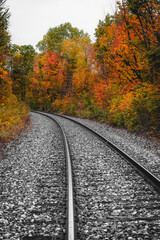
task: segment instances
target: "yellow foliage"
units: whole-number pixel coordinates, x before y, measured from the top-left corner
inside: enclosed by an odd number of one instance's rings
[[[14,137],[24,128],[26,120],[28,119],[28,112],[29,110],[27,106],[23,103],[18,101],[15,95],[12,94],[8,96],[2,104],[0,104],[0,139],[2,140],[6,140],[10,139]]]
[[[140,86],[138,86],[133,89],[129,91],[124,92],[122,95],[118,95],[113,98],[110,103],[108,115],[108,118],[109,122],[116,126],[120,127],[124,127],[131,131],[141,131],[145,130],[158,136],[159,136],[158,130],[160,125],[159,111],[160,98],[159,91],[159,87],[154,86],[154,85],[143,84]]]
[[[127,92],[123,97],[123,98],[119,105],[119,110],[125,112],[123,111],[128,111],[129,108],[130,110],[134,97],[134,93],[132,92]]]

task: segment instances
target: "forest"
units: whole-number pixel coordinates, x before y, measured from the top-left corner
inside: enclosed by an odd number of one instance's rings
[[[115,127],[124,128],[131,132],[135,132],[159,138],[160,120],[160,27],[159,0],[129,0],[123,1],[123,4],[118,3],[118,7],[117,12],[113,15],[107,15],[104,20],[99,22],[95,31],[95,43],[92,42],[89,35],[82,30],[72,26],[69,22],[60,25],[49,29],[48,31],[37,44],[38,52],[32,45],[25,45],[19,46],[15,44],[11,44],[10,36],[8,30],[10,11],[5,7],[6,0],[0,0],[0,141],[2,141],[13,138],[20,132],[29,121],[29,110],[36,110],[51,111],[84,118],[92,119],[110,124]]]

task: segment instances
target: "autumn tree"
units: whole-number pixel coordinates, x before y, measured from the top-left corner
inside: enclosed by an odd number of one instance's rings
[[[34,49],[31,45],[26,45],[20,46],[13,44],[11,50],[11,62],[10,60],[11,73],[12,83],[13,81],[12,88],[13,92],[17,97],[23,101],[25,100],[26,91],[27,91],[29,84],[29,73],[34,70],[33,69],[34,60],[36,53]]]
[[[108,47],[107,44],[101,43],[101,39],[108,34],[109,30],[107,33],[106,28],[112,27],[111,26],[114,21],[115,23],[115,17],[108,14],[105,18],[104,21],[100,20],[98,25],[96,29],[95,28],[95,33],[96,41],[94,45],[96,52],[96,58],[98,62],[98,64],[101,70],[101,72],[106,78],[108,71],[107,66],[105,64],[105,57],[106,53],[108,50],[109,44],[111,44],[111,42],[108,42]],[[106,40],[109,41],[109,40],[110,39]]]
[[[28,118],[28,107],[23,103],[17,100],[16,96],[12,93],[12,80],[10,76],[10,67],[9,63],[10,59],[10,37],[8,33],[9,10],[5,6],[6,1],[4,0],[0,0],[0,141],[5,141],[14,137],[22,130]]]
[[[6,70],[7,64],[6,59],[7,61],[7,54],[9,50],[9,45],[10,37],[7,31],[8,27],[9,11],[5,6],[6,1],[4,0],[0,0],[0,90],[1,88],[0,95],[0,102],[4,96],[5,97],[8,93],[9,87],[9,82],[8,75]]]
[[[88,35],[83,33],[83,31],[80,31],[76,28],[74,28],[68,23],[62,24],[58,27],[54,28],[45,35],[43,40],[47,38],[49,40],[39,42],[38,44],[42,53],[39,54],[35,62],[32,76],[30,78],[30,90],[27,94],[27,100],[33,108],[46,109],[44,110],[53,109],[58,109],[62,111],[68,111],[68,113],[73,110],[77,104],[83,108],[83,106],[88,104],[92,96],[93,98],[93,86],[95,70],[94,51],[91,41]],[[53,33],[52,38],[50,33]],[[69,102],[68,107],[66,102]]]
[[[64,38],[65,39],[72,39],[76,37],[83,37],[88,35],[84,33],[83,30],[79,30],[78,28],[72,27],[72,26],[68,21],[67,23],[59,25],[59,26],[52,28],[49,29],[47,33],[39,43],[38,41],[37,47],[41,52],[52,51],[59,53],[61,52],[61,50]]]
[[[65,58],[68,62],[70,73],[70,79],[72,79],[72,83],[71,81],[70,83],[72,87],[72,92],[78,93],[76,92],[78,92],[82,95],[83,90],[89,91],[89,84],[90,86],[89,79],[87,82],[87,75],[89,78],[89,76],[92,71],[94,67],[93,50],[93,48],[89,37],[83,37],[85,38],[80,38],[64,40],[62,49],[62,53]]]
[[[159,109],[159,104],[160,100],[159,95],[159,52],[159,8],[158,1],[142,0],[137,0],[129,1],[123,1],[122,5],[119,4],[119,8],[113,22],[111,17],[109,17],[109,23],[106,25],[106,20],[100,23],[96,31],[96,41],[95,46],[97,63],[99,76],[99,80],[95,86],[95,104],[102,112],[106,112],[105,118],[114,125],[128,128],[130,130],[137,130],[143,129],[153,131],[159,128],[159,118],[160,114]]]
[[[35,64],[34,65],[33,74],[30,75],[30,82],[29,91],[27,94],[27,102],[30,103],[31,107],[35,109],[36,108],[46,110],[50,108],[53,102],[57,98],[63,95],[64,87],[65,71],[66,73],[65,66],[66,64],[64,60],[60,59],[57,53],[51,51],[47,51],[49,52],[43,54],[39,54],[36,58]]]
[[[83,68],[84,70],[89,64],[89,57],[88,59],[89,53],[90,48],[91,50],[91,44],[90,39],[87,35],[87,37],[81,38],[68,39],[64,39],[61,53],[63,57],[67,62],[67,71],[65,87],[66,91],[70,88],[72,88],[72,92],[74,87],[73,80],[73,76],[75,72]]]
[[[88,36],[81,38],[68,39],[64,39],[62,48],[61,55],[67,62],[66,69],[67,70],[66,74],[65,91],[65,95],[60,99],[56,99],[52,106],[54,109],[62,111],[69,114],[78,114],[76,115],[82,114],[86,116],[89,114],[89,108],[91,107],[93,99],[93,89],[95,78],[95,71],[94,50],[92,44]]]
[[[126,25],[126,29],[128,33],[128,41],[130,42],[130,46],[134,46],[140,53],[141,61],[145,61],[145,65],[142,71],[143,77],[145,81],[149,80],[152,83],[159,81],[160,67],[160,39],[160,32],[159,23],[160,17],[159,12],[160,8],[159,1],[155,0],[137,0],[131,1],[133,0],[128,0],[125,4],[121,9],[120,16]],[[135,37],[134,39],[130,40],[130,35],[134,33]]]
[[[9,14],[9,10],[5,8],[5,6],[6,0],[0,0],[0,55],[1,59],[0,60],[3,60],[5,54],[7,53],[9,41],[10,40],[10,36],[9,36],[7,31],[8,27],[8,20],[10,15]]]

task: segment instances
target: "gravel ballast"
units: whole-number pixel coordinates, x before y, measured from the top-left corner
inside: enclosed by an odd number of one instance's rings
[[[69,141],[71,152],[74,178],[77,227],[77,240],[144,240],[160,240],[160,196],[142,177],[137,174],[135,170],[118,155],[106,146],[98,139],[77,125],[67,120],[54,116],[60,123],[63,127]],[[56,124],[49,119],[36,113],[31,113],[31,119],[32,127],[20,136],[18,140],[6,145],[3,156],[0,159],[0,166],[1,176],[0,183],[2,187],[0,211],[0,239],[5,240],[61,240],[65,238],[66,203],[65,162],[63,145],[59,130]],[[159,169],[159,159],[158,142],[154,144],[133,134],[128,133],[124,130],[113,128],[103,124],[95,123],[91,121],[79,119],[81,121],[121,147],[126,152],[143,163],[147,163],[153,171]]]
[[[160,140],[154,140],[150,138],[148,138],[142,135],[134,134],[136,133],[131,133],[124,129],[121,129],[115,128],[107,124],[95,122],[96,121],[90,121],[90,120],[71,117],[72,118],[89,127],[119,147],[130,156],[134,158],[137,161],[144,166],[156,176],[160,179]]]
[[[77,210],[78,240],[82,240],[97,239],[101,240],[118,239],[142,240],[143,239],[160,239],[160,195],[156,193],[154,189],[140,176],[139,176],[135,170],[118,155],[107,147],[95,137],[82,128],[71,122],[63,119],[59,117],[55,117],[63,126],[69,140],[72,156],[75,185]]]
[[[27,237],[39,237],[43,236],[43,239],[64,239],[65,223],[65,213],[66,209],[65,200],[65,162],[62,141],[59,130],[54,122],[39,114],[31,113],[31,120],[32,128],[28,128],[28,131],[20,136],[19,140],[14,141],[6,146],[4,150],[4,155],[0,161],[1,181],[1,188],[0,223],[0,239],[15,240],[27,239]]]

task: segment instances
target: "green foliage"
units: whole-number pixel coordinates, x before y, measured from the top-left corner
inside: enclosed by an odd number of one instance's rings
[[[4,53],[7,53],[8,49],[9,46],[8,46],[10,38],[7,31],[8,27],[9,11],[5,6],[6,0],[0,0],[0,62],[2,57],[3,55],[4,57]]]
[[[102,20],[104,21],[100,20],[98,26],[95,30],[95,37],[98,38],[104,35],[105,31],[104,32],[104,27],[110,27],[113,22],[115,22],[115,17],[108,14],[107,14],[104,20]]]
[[[160,46],[158,47],[151,47],[151,49],[146,53],[147,59],[148,57],[149,64],[152,70],[156,76],[157,81],[158,79],[158,78],[160,75]]]
[[[13,92],[18,98],[19,99],[23,101],[25,100],[26,91],[27,91],[29,84],[29,73],[33,71],[34,60],[35,58],[36,53],[34,49],[31,45],[27,45],[19,46],[14,44],[11,48],[11,56],[10,63],[11,73],[12,83],[13,81],[12,88]]]
[[[22,61],[23,63],[22,67],[24,72],[26,72],[26,75],[29,71],[33,70],[34,59],[36,54],[34,47],[31,45],[25,45],[19,46],[15,44],[14,43],[11,47],[11,54],[13,54],[13,57],[15,53],[19,53],[21,56]]]
[[[132,13],[136,14],[139,12],[139,8],[140,9],[144,6],[145,6],[146,1],[149,1],[147,0],[127,0],[128,6],[130,10]]]
[[[61,51],[63,40],[66,39],[80,38],[83,37],[88,36],[88,34],[86,34],[82,31],[84,30],[78,30],[78,28],[74,28],[68,21],[68,23],[62,24],[59,26],[52,28],[51,27],[45,36],[44,34],[43,40],[42,40],[37,44],[37,48],[42,52],[53,51],[60,53]]]
[[[157,136],[158,135],[160,134],[158,131],[160,128],[160,91],[159,89],[154,87],[155,86],[147,86],[147,84],[137,89],[135,99],[134,97],[133,106],[133,112],[137,113],[136,114],[136,122],[139,126],[141,130],[154,132]]]
[[[107,50],[105,45],[100,44],[99,39],[100,41],[100,38],[104,36],[105,33],[106,35],[105,29],[106,27],[110,27],[113,22],[115,22],[115,17],[108,14],[105,18],[104,21],[101,21],[100,19],[98,26],[95,30],[95,33],[96,41],[94,45],[96,50],[96,57],[98,61],[102,63],[102,64],[103,65],[104,56],[105,56]],[[105,69],[104,70],[103,68],[103,72],[105,72]],[[102,66],[102,68],[104,67]]]
[[[8,53],[9,47],[9,42],[10,38],[7,31],[8,26],[8,22],[9,14],[8,9],[5,8],[5,0],[0,0],[0,102],[4,95],[7,95],[5,90],[8,86],[8,82],[5,76],[3,76],[7,74],[4,74],[6,65],[5,60],[6,62],[6,54]]]

